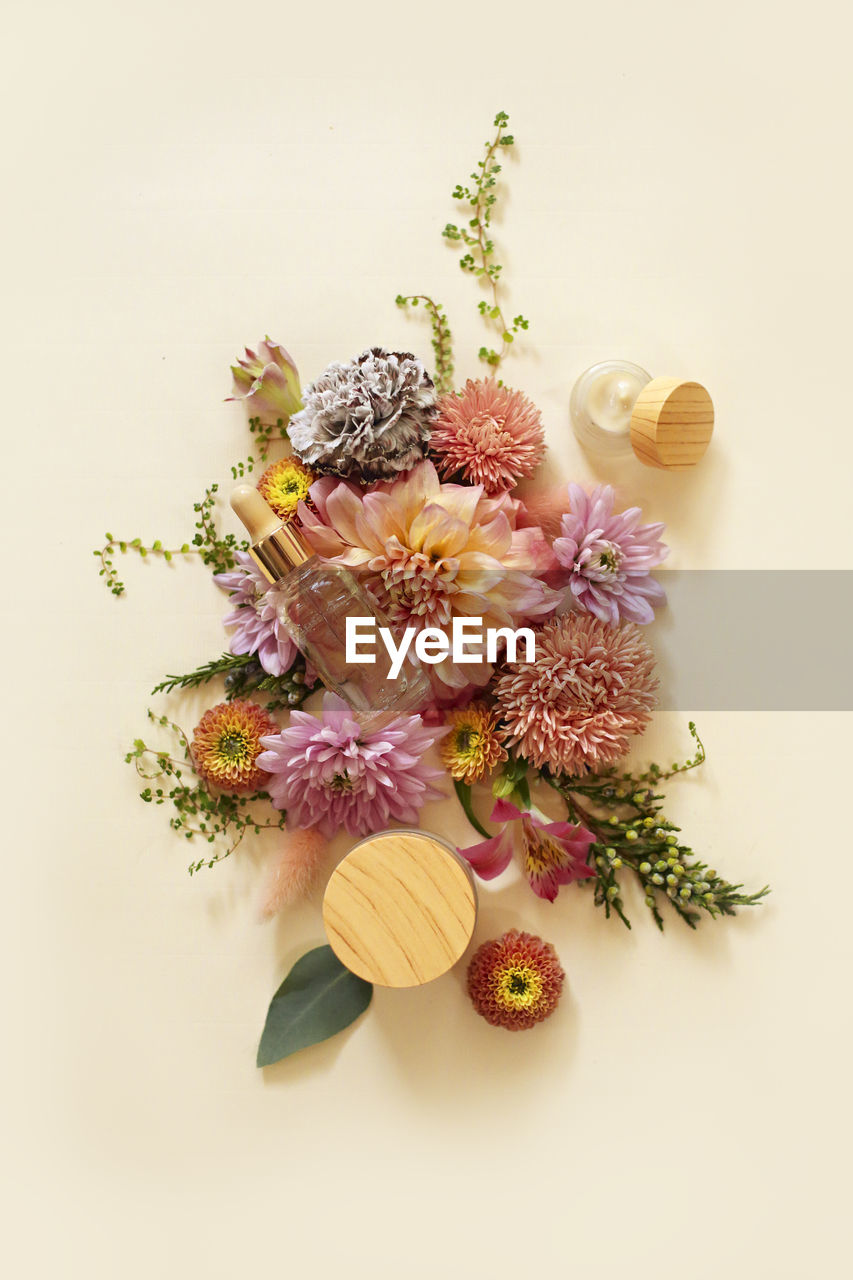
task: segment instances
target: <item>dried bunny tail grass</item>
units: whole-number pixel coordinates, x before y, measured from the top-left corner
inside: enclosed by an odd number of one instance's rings
[[[317,828],[306,828],[287,832],[284,844],[271,867],[259,903],[259,915],[262,920],[270,920],[284,908],[307,896],[317,885],[327,844],[325,839]]]

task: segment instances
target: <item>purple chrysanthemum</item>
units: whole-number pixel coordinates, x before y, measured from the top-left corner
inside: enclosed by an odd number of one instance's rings
[[[580,485],[568,484],[570,511],[562,516],[561,536],[555,539],[553,547],[558,560],[571,574],[569,585],[578,607],[613,625],[618,624],[620,617],[636,623],[650,623],[654,617],[654,607],[665,603],[666,597],[662,586],[650,576],[650,571],[665,559],[670,549],[659,540],[664,524],[640,525],[641,511],[635,507],[617,514],[613,514],[614,490],[609,486],[598,486],[588,495]]]
[[[280,676],[289,671],[297,655],[297,648],[279,616],[277,592],[271,588],[258,567],[247,553],[238,551],[234,553],[237,564],[233,570],[214,575],[214,580],[223,589],[229,592],[235,607],[223,620],[225,626],[234,628],[230,637],[230,650],[234,655],[256,653],[263,669],[272,676]]]
[[[397,717],[382,728],[363,732],[350,707],[338,696],[328,691],[324,696],[321,718],[299,711],[292,711],[288,728],[261,741],[265,749],[257,763],[272,776],[266,787],[276,808],[286,810],[290,827],[316,826],[329,837],[343,826],[352,836],[376,832],[393,820],[414,823],[425,800],[441,796],[431,783],[444,772],[424,764],[424,753],[445,730],[425,727],[420,716]]]

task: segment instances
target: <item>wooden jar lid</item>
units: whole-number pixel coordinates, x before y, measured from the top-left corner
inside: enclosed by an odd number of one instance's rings
[[[632,412],[630,428],[631,445],[637,457],[646,465],[669,470],[685,470],[694,466],[704,454],[712,436],[714,421],[713,403],[707,390],[699,383],[671,378],[654,378],[641,390]]]
[[[472,878],[464,864],[446,844],[424,832],[390,831],[363,840],[341,861],[329,880],[323,903],[323,919],[330,945],[343,964],[363,979],[385,987],[410,987],[426,983],[446,972],[463,956],[473,934],[478,904]]]

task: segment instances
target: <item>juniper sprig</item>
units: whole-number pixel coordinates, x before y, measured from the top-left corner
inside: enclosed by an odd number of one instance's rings
[[[178,689],[197,688],[220,676],[224,677],[225,697],[227,701],[255,692],[268,693],[270,698],[265,705],[267,711],[297,708],[315,690],[317,681],[307,679],[304,656],[299,652],[288,671],[279,676],[271,675],[264,670],[255,654],[238,654],[224,653],[219,657],[203,664],[191,672],[179,675],[169,674],[153,688],[152,693],[170,693]]]

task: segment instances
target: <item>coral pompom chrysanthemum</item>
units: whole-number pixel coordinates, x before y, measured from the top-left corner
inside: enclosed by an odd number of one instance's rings
[[[438,415],[432,425],[430,452],[435,459],[440,473],[446,478],[460,471],[466,482],[483,485],[487,493],[495,493],[511,488],[521,479],[531,475],[542,458],[545,450],[544,432],[539,411],[533,403],[520,392],[500,384],[493,378],[473,381],[469,379],[461,391],[445,395],[438,401]]]
[[[265,470],[256,487],[273,510],[285,524],[293,519],[299,502],[307,499],[310,486],[318,477],[296,457],[285,457],[274,463]]]
[[[261,737],[277,731],[278,727],[265,710],[253,702],[236,699],[208,709],[196,728],[191,743],[191,755],[194,767],[199,776],[220,790],[235,793],[258,792],[269,780],[269,775],[256,763],[262,751]]]
[[[512,929],[503,935],[480,946],[470,962],[467,974],[468,992],[476,1011],[491,1025],[510,1030],[528,1029],[549,1016],[554,1011],[563,989],[565,974],[553,946],[534,935]]]
[[[569,774],[583,772],[585,768],[612,764],[628,751],[630,737],[644,730],[649,721],[657,687],[653,652],[634,623],[614,628],[591,615],[573,613],[545,625],[537,635],[535,662],[511,664],[496,684],[496,695],[510,744],[518,746],[521,754],[538,767],[545,766]]]
[[[448,711],[444,720],[451,730],[441,745],[440,754],[443,765],[454,779],[470,784],[477,782],[497,765],[509,758],[502,744],[502,735],[498,727],[498,716],[482,702],[474,702],[465,707]]]

